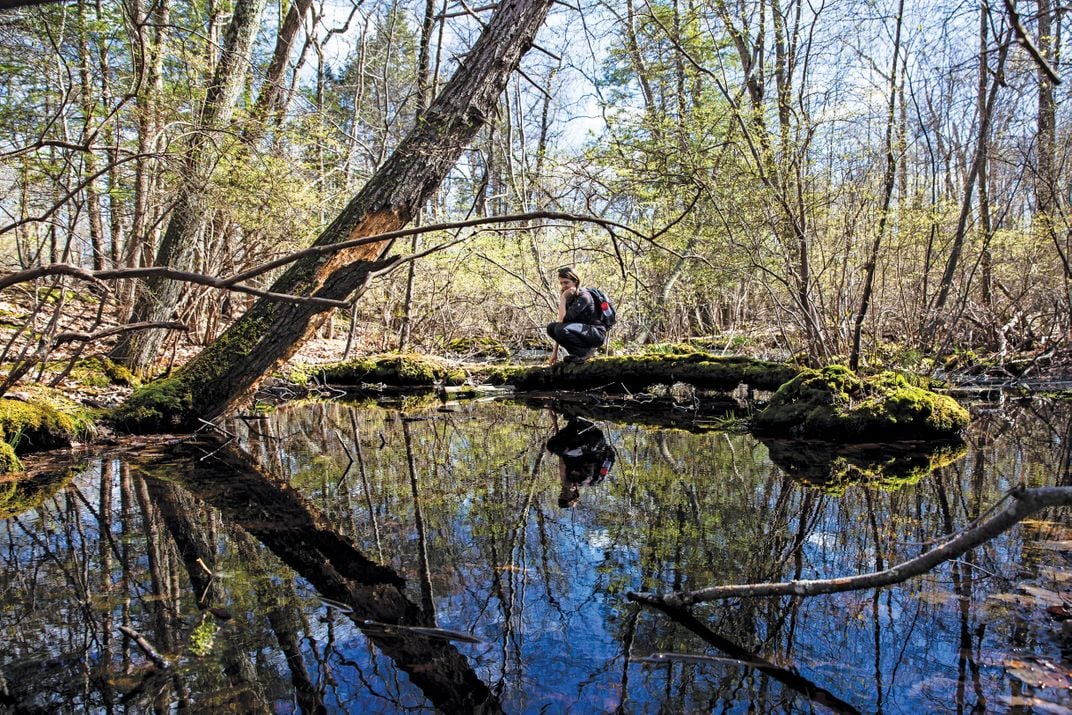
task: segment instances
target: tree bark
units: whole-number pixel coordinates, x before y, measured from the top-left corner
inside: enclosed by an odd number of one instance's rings
[[[467,144],[495,110],[496,101],[545,18],[554,0],[504,0],[460,67],[417,124],[378,171],[316,240],[316,246],[375,235],[403,227],[437,188]],[[116,416],[130,430],[187,428],[222,414],[250,391],[266,372],[293,353],[315,325],[324,308],[310,305],[287,305],[261,300],[214,342],[169,380],[152,385],[132,396]],[[273,285],[297,294],[344,299],[368,283],[392,244],[383,240],[326,256],[313,255],[292,265]]]
[[[251,50],[267,0],[239,0],[227,31],[224,50],[218,63],[201,112],[198,132],[192,136],[187,152],[187,161],[178,197],[155,260],[155,265],[182,268],[189,266],[196,239],[208,212],[208,186],[218,160],[216,145],[208,133],[229,123],[248,67]],[[176,311],[183,285],[172,281],[150,278],[142,286],[137,295],[131,321],[137,322],[169,320]],[[149,330],[125,335],[113,350],[111,357],[141,374],[150,366],[156,357],[164,336],[162,331]]]

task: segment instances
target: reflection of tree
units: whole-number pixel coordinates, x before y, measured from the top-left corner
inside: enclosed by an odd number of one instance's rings
[[[249,533],[315,587],[322,596],[345,605],[354,621],[377,647],[394,661],[437,707],[446,711],[498,711],[498,706],[488,689],[457,650],[439,638],[412,629],[428,625],[420,608],[408,600],[402,589],[403,579],[391,569],[373,562],[342,537],[295,490],[263,473],[241,450],[205,436],[200,443],[187,443],[180,453],[190,460],[185,483],[197,497],[219,509],[228,523]],[[214,453],[211,459],[200,459],[204,453]]]

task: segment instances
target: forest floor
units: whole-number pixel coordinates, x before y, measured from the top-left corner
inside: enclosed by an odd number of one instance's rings
[[[27,291],[11,290],[0,299],[0,380],[15,371],[23,373],[17,385],[7,386],[7,392],[18,394],[18,386],[35,382],[56,388],[72,399],[94,406],[111,407],[123,402],[134,386],[107,373],[103,360],[115,341],[114,337],[86,342],[71,339],[43,351],[41,335],[57,336],[65,332],[98,333],[116,327],[119,323],[93,300],[72,296],[61,307]],[[897,369],[935,376],[967,390],[1007,385],[1033,391],[1072,390],[1072,350],[1054,348],[1026,351],[1012,355],[981,355],[969,350],[958,350],[941,360],[918,357],[918,353],[892,348],[875,357],[876,369]],[[538,348],[511,353],[491,338],[472,338],[473,350],[426,350],[453,361],[476,362],[516,360],[535,361],[547,356]],[[341,361],[346,351],[346,329],[335,329],[333,337],[318,336],[306,341],[289,361],[290,365],[318,365]],[[724,347],[716,338],[698,339],[686,344],[694,349],[726,354],[727,345],[733,344],[732,354],[764,359],[775,359],[769,335],[739,336]],[[162,354],[156,374],[166,374],[184,364],[205,347],[196,335],[176,334]],[[370,331],[358,331],[350,351],[350,358],[383,353],[386,340]],[[659,352],[660,346],[636,346],[636,352]],[[479,350],[485,344],[494,345],[499,352]]]

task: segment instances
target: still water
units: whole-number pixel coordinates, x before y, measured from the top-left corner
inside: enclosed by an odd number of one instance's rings
[[[977,410],[966,444],[908,456],[879,448],[849,456],[727,432],[698,433],[505,402],[373,404],[334,402],[289,405],[263,420],[228,423],[223,436],[199,438],[180,446],[116,447],[39,476],[32,485],[0,484],[0,709],[24,711],[425,712],[962,712],[983,711],[1068,712],[1072,634],[1055,616],[1072,575],[1072,530],[1069,514],[1046,513],[927,575],[893,588],[817,597],[728,601],[675,616],[630,602],[628,591],[694,588],[715,584],[849,575],[888,567],[974,520],[1012,486],[1068,484],[1072,413],[1066,404],[1036,400]]]

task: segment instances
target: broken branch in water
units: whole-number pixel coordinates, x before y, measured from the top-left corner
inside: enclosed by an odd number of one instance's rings
[[[135,642],[147,657],[158,667],[165,670],[170,668],[170,663],[139,633],[133,629],[122,625],[118,627],[122,633]]]
[[[650,605],[680,608],[696,603],[738,597],[783,596],[809,596],[889,586],[926,573],[941,563],[956,558],[970,549],[988,541],[1036,512],[1046,508],[1072,505],[1072,487],[1025,488],[1021,486],[1009,492],[1009,504],[994,516],[956,535],[942,544],[914,558],[887,569],[855,576],[827,579],[799,580],[775,583],[731,584],[666,594],[635,592],[628,593],[630,599]]]

